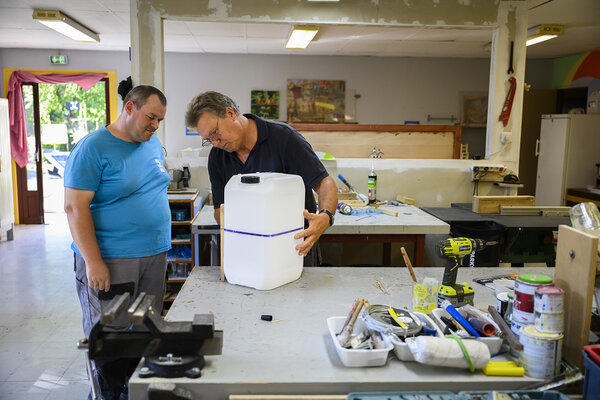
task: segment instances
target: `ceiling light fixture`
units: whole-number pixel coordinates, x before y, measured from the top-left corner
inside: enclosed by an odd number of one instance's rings
[[[99,35],[86,27],[57,10],[50,10],[34,9],[33,15],[33,19],[66,36],[77,41],[90,42],[100,42]]]
[[[302,49],[306,48],[311,41],[319,31],[319,27],[315,26],[297,25],[293,29],[285,46],[286,48],[291,49]]]
[[[528,34],[526,44],[528,46],[542,42],[547,40],[552,39],[563,34],[564,33],[564,29],[563,25],[551,24],[541,24],[532,27],[528,29]]]

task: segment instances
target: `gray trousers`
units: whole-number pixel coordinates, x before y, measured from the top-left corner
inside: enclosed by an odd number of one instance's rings
[[[75,252],[74,265],[77,291],[83,313],[83,328],[86,339],[88,338],[92,328],[99,320],[101,314],[113,298],[126,292],[130,293],[130,305],[140,292],[155,296],[153,307],[160,312],[162,309],[165,284],[167,261],[167,252],[156,255],[138,258],[104,259],[105,263],[109,269],[111,286],[108,292],[88,287],[85,260]],[[98,360],[94,361],[96,376],[103,400],[121,399],[122,394],[126,396],[128,380],[140,359],[116,359]],[[106,329],[117,331],[125,331],[131,328],[125,311],[110,325]]]

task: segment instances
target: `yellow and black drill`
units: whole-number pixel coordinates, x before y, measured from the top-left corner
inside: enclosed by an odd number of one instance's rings
[[[439,287],[438,292],[438,306],[445,300],[449,300],[454,307],[459,307],[468,304],[473,304],[474,291],[467,282],[457,284],[456,282],[458,269],[461,264],[462,259],[473,252],[480,251],[486,247],[486,242],[481,239],[473,239],[462,237],[444,239],[437,243],[436,247],[441,257],[448,259],[444,272],[442,283]]]

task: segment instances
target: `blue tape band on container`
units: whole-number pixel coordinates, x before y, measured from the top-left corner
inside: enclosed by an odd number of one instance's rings
[[[304,229],[301,227],[299,228],[298,228],[282,232],[274,234],[262,234],[247,232],[239,231],[228,229],[224,229],[225,232],[235,233],[238,234],[254,236],[263,237],[274,237],[282,235],[301,230]]]

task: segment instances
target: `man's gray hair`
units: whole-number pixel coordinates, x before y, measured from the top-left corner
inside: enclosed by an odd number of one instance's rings
[[[207,91],[194,97],[187,107],[185,118],[186,126],[195,128],[198,121],[205,112],[208,112],[213,115],[221,118],[226,116],[226,111],[227,107],[231,108],[237,115],[241,115],[239,109],[236,103],[229,97],[220,93],[213,91]]]

